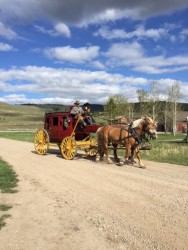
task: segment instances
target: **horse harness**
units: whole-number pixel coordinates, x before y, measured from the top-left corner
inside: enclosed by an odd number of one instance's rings
[[[142,143],[142,144],[149,141],[150,140],[146,137],[146,133],[145,132],[140,136],[136,133],[136,129],[135,128],[131,128],[129,127],[128,129],[121,127],[120,132],[119,141],[122,141],[122,131],[124,130],[128,131],[128,136],[124,138],[126,139],[133,138],[138,142],[138,144]]]

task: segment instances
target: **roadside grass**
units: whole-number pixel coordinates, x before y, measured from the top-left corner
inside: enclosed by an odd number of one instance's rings
[[[183,141],[184,137],[185,139],[186,134],[182,133],[176,133],[175,137],[173,134],[170,134],[158,133],[158,137],[156,141],[158,142],[161,141],[170,141],[174,142],[178,140]]]
[[[183,165],[188,166],[188,144],[183,141],[186,135],[186,134],[181,133],[177,133],[175,137],[171,134],[160,134],[158,135],[158,139],[154,140],[151,140],[152,148],[151,150],[142,151],[141,154],[142,158],[148,160],[160,162],[170,163],[172,164]]]
[[[12,216],[8,214],[5,214],[1,216],[0,219],[0,231],[1,229],[1,228],[5,226],[6,224],[6,219]]]
[[[0,137],[10,139],[16,140],[29,142],[33,142],[34,138],[34,136],[35,132],[16,132],[10,131],[12,132],[8,131],[10,132],[5,131],[7,132],[0,132]]]
[[[4,161],[0,158],[0,191],[3,193],[14,193],[18,191],[14,189],[18,186],[17,185],[18,179],[16,174],[11,167],[11,166]],[[6,219],[10,217],[12,215],[6,214],[2,214],[4,215],[0,216],[0,229],[4,226],[6,225]],[[11,206],[3,204],[0,204],[0,211],[5,212],[3,211],[8,211],[10,208],[11,210]]]
[[[13,193],[18,192],[15,189],[16,186],[18,181],[16,173],[13,170],[11,166],[1,159],[0,160],[0,189],[2,193]]]
[[[166,142],[152,142],[152,149],[149,151],[146,150],[141,152],[141,157],[146,160],[169,163],[174,164],[188,166],[188,144],[181,141],[176,142],[170,141]]]
[[[11,208],[13,207],[11,206],[0,204],[0,211],[7,211]]]

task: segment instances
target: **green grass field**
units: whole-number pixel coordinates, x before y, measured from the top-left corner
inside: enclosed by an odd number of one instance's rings
[[[33,142],[34,140],[34,136],[35,132],[29,132],[31,131],[26,132],[10,131],[12,132],[8,131],[10,132],[7,131],[3,131],[5,132],[0,132],[0,137],[10,139],[16,140],[29,142]]]

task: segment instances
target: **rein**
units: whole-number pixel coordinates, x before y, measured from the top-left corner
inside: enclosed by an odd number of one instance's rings
[[[122,141],[122,131],[125,130],[128,132],[128,136],[123,139],[127,139],[128,137],[128,139],[133,137],[138,143],[141,143],[142,141],[142,136],[143,138],[142,134],[140,137],[136,132],[136,129],[132,128],[133,129],[128,128],[128,129],[121,127],[120,131],[119,140],[120,141]]]

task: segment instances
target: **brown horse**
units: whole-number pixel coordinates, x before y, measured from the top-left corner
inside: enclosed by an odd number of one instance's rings
[[[97,131],[98,137],[98,153],[100,157],[100,160],[102,160],[105,154],[108,163],[112,163],[108,155],[108,146],[111,142],[112,143],[114,150],[114,156],[116,161],[118,161],[119,160],[117,156],[117,147],[119,144],[124,146],[125,148],[125,156],[124,163],[129,164],[131,163],[129,159],[130,153],[131,153],[132,160],[136,155],[140,167],[144,167],[140,159],[139,146],[142,141],[143,136],[147,133],[151,136],[152,140],[157,138],[157,127],[156,123],[152,118],[148,117],[143,117],[145,118],[139,119],[134,121],[131,127],[127,126],[120,126],[106,125],[102,127]]]

